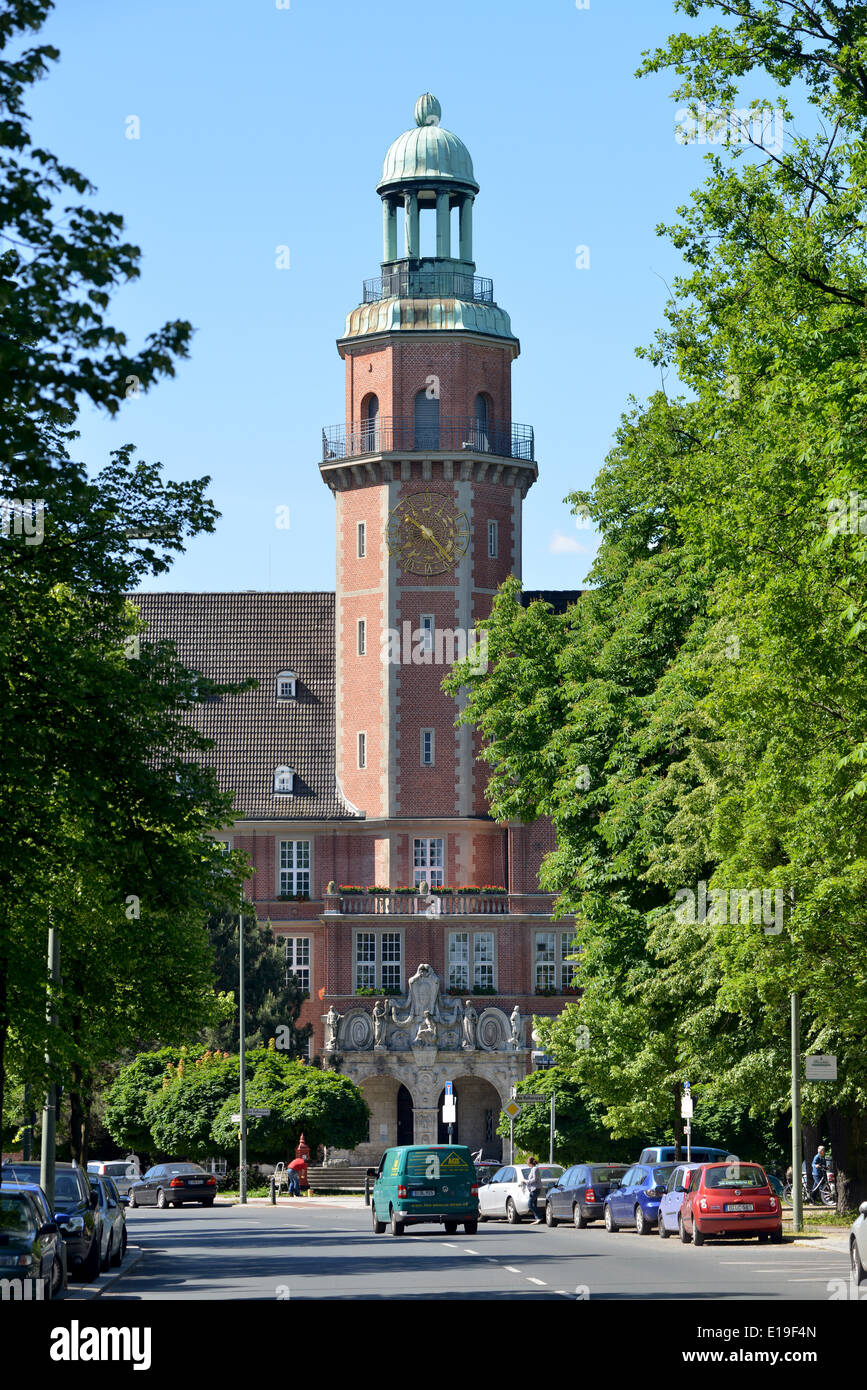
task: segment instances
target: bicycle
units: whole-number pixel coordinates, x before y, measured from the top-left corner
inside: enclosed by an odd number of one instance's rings
[[[819,1188],[819,1195],[820,1203],[827,1207],[836,1207],[836,1195],[835,1188],[830,1176],[826,1174]],[[802,1174],[801,1183],[802,1199],[805,1204],[813,1204],[812,1190],[814,1185],[807,1180],[806,1176]],[[784,1200],[791,1205],[793,1185],[791,1182],[785,1182],[783,1190]]]

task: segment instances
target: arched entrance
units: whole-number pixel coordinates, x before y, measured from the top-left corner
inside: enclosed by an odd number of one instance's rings
[[[414,1109],[412,1095],[406,1087],[401,1083],[397,1095],[397,1145],[411,1145],[414,1141]]]
[[[486,1158],[502,1160],[503,1142],[496,1132],[502,1103],[498,1090],[488,1081],[477,1076],[463,1076],[455,1078],[454,1083],[457,1122],[452,1126],[452,1142],[467,1145],[474,1153],[481,1150]],[[437,1143],[448,1143],[448,1126],[442,1123],[443,1091],[438,1100],[437,1121]]]

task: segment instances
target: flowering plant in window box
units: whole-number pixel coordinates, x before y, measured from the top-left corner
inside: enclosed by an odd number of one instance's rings
[[[368,891],[360,885],[348,884],[347,885],[341,884],[339,887],[339,893],[343,895],[362,894]]]
[[[468,884],[459,886],[456,891],[460,895],[470,895],[477,896],[481,894],[482,891],[479,885]]]
[[[277,900],[284,901],[304,902],[309,901],[309,893],[303,892],[301,893],[280,893]]]
[[[498,992],[496,988],[492,986],[474,986],[470,992],[473,996],[495,996]]]
[[[419,889],[415,887],[404,885],[400,885],[391,890],[396,895],[418,895]]]
[[[399,988],[393,987],[384,988],[364,987],[359,987],[354,992],[355,996],[366,997],[400,997],[403,993]]]
[[[377,885],[368,885],[364,891],[369,895],[388,895],[390,891],[387,886]]]
[[[549,997],[554,997],[563,993],[564,991],[556,987],[546,987],[544,988],[537,988],[535,992],[536,996]]]
[[[486,884],[480,890],[483,895],[504,895],[506,891],[505,887]]]
[[[434,886],[430,889],[430,893],[442,896],[448,895],[452,895],[455,890],[451,887],[441,886]]]

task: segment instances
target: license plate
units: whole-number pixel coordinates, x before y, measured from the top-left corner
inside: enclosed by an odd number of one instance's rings
[[[188,1185],[200,1185],[204,1180],[200,1178],[188,1178],[187,1181]]]
[[[412,1194],[413,1197],[432,1197],[436,1195],[436,1189],[415,1189]]]
[[[731,1204],[725,1204],[725,1211],[729,1212],[748,1211],[754,1211],[754,1205],[750,1203],[733,1203]]]

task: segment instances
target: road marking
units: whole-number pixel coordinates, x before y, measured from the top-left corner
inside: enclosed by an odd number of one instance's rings
[[[508,1272],[512,1272],[514,1274],[520,1275],[521,1271],[515,1267],[509,1266],[505,1266],[505,1268]]]
[[[546,1286],[545,1282],[537,1278],[530,1276],[526,1276],[527,1280],[543,1287]]]
[[[445,1247],[450,1248],[459,1248],[456,1244],[449,1242],[442,1242]]]
[[[801,1277],[787,1280],[787,1282],[827,1282],[828,1277],[826,1273],[824,1276],[806,1277]]]
[[[479,1256],[480,1252],[464,1247],[465,1252],[475,1256]]]

